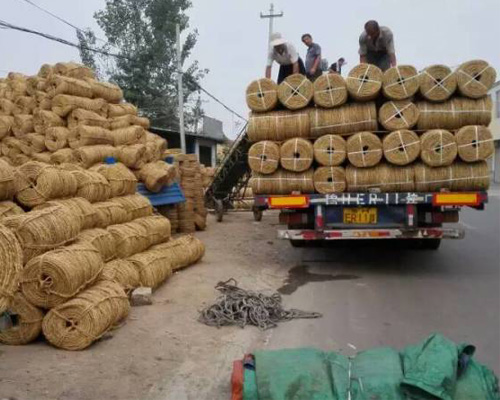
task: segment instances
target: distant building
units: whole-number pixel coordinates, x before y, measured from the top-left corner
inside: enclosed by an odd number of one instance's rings
[[[490,90],[489,93],[491,96],[493,101],[492,120],[490,127],[493,135],[495,147],[495,151],[494,156],[491,160],[490,164],[494,182],[500,183],[500,81],[497,81]]]

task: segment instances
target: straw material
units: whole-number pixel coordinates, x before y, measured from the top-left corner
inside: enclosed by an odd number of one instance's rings
[[[95,112],[80,108],[77,108],[70,113],[67,119],[68,128],[75,128],[80,125],[92,126],[96,126],[108,129],[110,124],[108,120]]]
[[[10,116],[8,116],[0,115],[0,140],[9,135],[11,131],[14,124],[14,117]]]
[[[74,215],[74,217],[80,220],[81,229],[90,229],[95,227],[98,222],[98,219],[96,211],[89,201],[83,198],[76,197],[68,199],[56,200],[49,201],[41,205],[36,207],[35,210],[43,209],[60,206],[65,207]]]
[[[11,166],[4,160],[0,160],[0,200],[11,200],[16,192],[15,177],[15,169]]]
[[[340,165],[345,161],[346,157],[346,142],[344,138],[340,136],[336,135],[324,135],[317,139],[314,143],[314,157],[316,161],[320,164],[324,166],[336,166]]]
[[[419,76],[416,68],[410,65],[400,65],[391,68],[384,72],[383,81],[383,92],[384,96],[392,100],[402,100],[410,98],[419,90]]]
[[[485,61],[481,60],[472,60],[461,65],[456,72],[457,78],[458,88],[461,94],[467,97],[475,99],[486,96],[496,81],[496,70]]]
[[[2,142],[2,154],[7,157],[13,160],[16,155],[22,154],[26,155],[31,153],[31,149],[29,147],[26,143],[20,140],[13,137],[5,137]]]
[[[35,98],[30,96],[16,96],[13,101],[16,106],[19,111],[19,114],[29,114],[33,113],[33,112],[37,106],[37,103]],[[14,116],[17,113],[13,112]]]
[[[150,125],[150,122],[148,118],[135,116],[135,115],[128,114],[122,116],[113,118],[109,121],[110,129],[115,130],[129,127],[135,125],[141,126],[145,129],[149,129]]]
[[[122,146],[118,148],[118,153],[117,157],[119,161],[129,168],[138,169],[143,168],[145,164],[148,157],[146,156],[147,149],[146,145],[142,144],[134,144],[136,145]]]
[[[311,136],[315,138],[328,134],[334,134],[345,135],[363,131],[376,131],[378,126],[377,119],[377,113],[375,103],[370,102],[368,103],[354,103],[344,105],[338,108],[330,109],[311,108],[309,111],[311,128]]]
[[[97,228],[92,229],[88,229],[81,232],[77,238],[77,243],[84,242],[88,243],[95,247],[99,252],[102,258],[106,262],[111,260],[116,257],[116,244],[113,235],[105,229]]]
[[[298,74],[294,74],[287,77],[278,87],[278,99],[282,105],[291,110],[296,110],[307,107],[314,95],[314,88],[312,82],[307,79],[304,75]]]
[[[16,316],[16,323],[11,327],[0,331],[0,343],[8,345],[25,345],[35,340],[39,335],[42,329],[42,322],[44,315],[42,311],[29,303],[21,292],[16,292],[7,310],[10,315]]]
[[[434,65],[428,67],[421,72],[419,77],[420,91],[423,97],[430,101],[439,102],[445,101],[451,97],[457,88],[457,75],[448,67],[444,65]]]
[[[36,161],[48,164],[52,163],[51,162],[52,153],[50,152],[43,152],[41,153],[36,153],[32,155],[33,162],[34,161]]]
[[[74,96],[61,94],[56,96],[52,100],[52,111],[61,117],[64,117],[74,110],[78,108],[82,108],[88,110],[93,111],[103,116],[107,114],[107,109],[108,105],[104,99],[91,99],[83,97]]]
[[[147,158],[149,162],[159,160],[164,158],[163,155],[167,148],[167,141],[163,138],[155,134],[150,132],[146,132],[146,138]]]
[[[47,87],[47,79],[39,77],[40,76],[34,75],[36,76],[32,76],[27,79],[27,84],[26,93],[30,96],[35,96],[38,91],[45,91]]]
[[[24,214],[24,210],[15,203],[11,201],[1,201],[0,204],[0,220],[7,217]]]
[[[288,171],[297,172],[302,172],[308,170],[311,166],[314,159],[313,154],[314,152],[312,143],[308,140],[300,138],[296,138],[288,140],[281,145],[280,152],[280,162],[282,167]]]
[[[421,158],[424,163],[432,167],[447,166],[453,163],[453,162],[457,156],[457,143],[454,135],[448,131],[438,129],[436,130],[430,130],[421,136]]]
[[[134,194],[126,196],[112,198],[111,202],[119,205],[126,211],[129,221],[131,221],[139,218],[146,217],[153,215],[153,208],[148,198],[140,194]]]
[[[258,173],[265,174],[270,174],[275,172],[279,166],[280,154],[280,146],[274,142],[268,141],[263,141],[255,143],[251,146],[248,152],[248,162],[251,170]]]
[[[61,62],[54,65],[53,70],[52,70],[54,74],[57,74],[71,77],[79,79],[90,78],[95,78],[95,72],[90,68],[81,64],[76,63],[72,62]]]
[[[365,192],[370,191],[393,192],[407,192],[415,190],[414,177],[414,170],[413,166],[393,166],[389,164],[381,163],[373,168],[359,168],[349,165],[346,169],[347,192]]]
[[[109,104],[108,109],[108,117],[111,118],[122,116],[127,114],[136,115],[137,115],[137,109],[133,104],[127,103],[123,103],[119,104]]]
[[[391,131],[406,129],[411,129],[416,125],[419,120],[420,112],[418,107],[413,102],[406,100],[400,101],[391,101],[383,104],[379,111],[379,121],[386,130]]]
[[[67,141],[69,134],[69,130],[65,127],[51,127],[46,130],[45,137],[45,145],[48,150],[52,152],[55,152],[66,147],[67,145]]]
[[[314,193],[314,182],[313,177],[314,171],[312,169],[301,173],[291,172],[283,170],[277,170],[274,174],[268,175],[252,174],[252,178],[250,180],[250,186],[254,194],[291,194],[292,192],[309,193]]]
[[[140,180],[141,180],[149,191],[157,193],[157,192],[161,191],[163,187],[172,184],[176,176],[176,170],[174,166],[163,161],[157,161],[147,164],[141,168],[138,175]]]
[[[192,200],[188,199],[187,198],[186,202],[178,204],[177,207],[179,218],[179,232],[184,233],[193,233],[196,229],[194,219],[194,204]]]
[[[23,265],[23,254],[19,243],[15,236],[11,231],[8,226],[0,225],[0,259],[2,267],[0,270],[0,313],[3,313],[8,307],[17,289],[20,275]]]
[[[110,185],[106,178],[100,174],[98,172],[80,169],[74,169],[69,172],[73,175],[77,182],[77,189],[76,196],[87,199],[90,203],[104,201],[110,198],[111,194],[111,190]]]
[[[246,101],[248,106],[252,111],[259,112],[271,111],[277,106],[278,100],[278,92],[277,94],[278,87],[276,83],[270,79],[262,78],[254,81],[250,83],[246,90]]]
[[[488,164],[484,161],[473,163],[454,162],[451,166],[433,168],[421,163],[414,165],[416,190],[420,192],[435,192],[443,190],[458,191],[484,191],[488,190],[490,183],[490,173]]]
[[[98,164],[91,168],[91,170],[98,172],[106,178],[110,184],[111,192],[111,197],[118,197],[136,193],[137,184],[137,180],[134,174],[124,165],[120,163],[115,164]]]
[[[371,64],[359,64],[350,71],[346,80],[347,88],[350,96],[357,101],[366,101],[374,99],[377,97],[382,87],[383,73],[379,68]]]
[[[346,145],[347,155],[350,163],[359,168],[370,167],[377,165],[381,161],[383,154],[382,142],[378,136],[370,132],[360,132],[348,138]]]
[[[82,80],[60,75],[54,75],[48,79],[46,83],[46,90],[50,97],[54,97],[60,94],[64,94],[81,97],[92,98],[92,89],[90,85],[86,82]]]
[[[111,200],[109,201],[94,203],[93,206],[97,214],[97,218],[96,227],[102,228],[106,228],[111,225],[122,224],[130,221],[131,217],[124,208],[123,206]]]
[[[334,167],[326,166],[317,168],[314,173],[314,185],[315,189],[318,193],[327,194],[331,193],[344,192],[346,189],[346,184],[345,169],[342,167]]]
[[[15,136],[19,138],[29,133],[34,132],[34,120],[33,115],[17,114],[14,118],[12,126],[12,131]]]
[[[151,246],[166,242],[170,239],[171,235],[171,225],[169,220],[163,216],[159,215],[155,215],[136,219],[129,224],[133,225],[136,224],[146,229],[149,245]]]
[[[45,317],[42,324],[43,334],[52,345],[67,350],[83,350],[89,346],[114,327],[117,323],[126,318],[130,310],[128,298],[122,287],[117,283],[103,280],[82,292],[67,302],[51,310]]]
[[[105,264],[101,275],[101,279],[110,281],[114,282],[118,284],[124,289],[126,293],[130,292],[134,289],[141,286],[141,281],[139,272],[133,263],[127,260],[120,259],[118,260],[111,261]]]
[[[171,267],[174,272],[180,269],[185,268],[200,261],[205,253],[205,246],[203,242],[193,235],[185,235],[170,241],[169,242],[152,247],[149,251],[154,251],[168,255],[170,261]]]
[[[347,101],[348,97],[347,87],[344,78],[340,75],[327,73],[317,78],[314,82],[314,103],[318,106],[325,108],[331,108],[339,106],[343,104]]]
[[[202,215],[196,212],[195,211],[194,219],[195,227],[197,231],[205,231],[207,226],[206,215]]]
[[[13,101],[6,99],[0,99],[0,115],[7,115],[5,116],[21,114],[23,113],[21,107],[17,106]]]
[[[49,64],[43,64],[39,70],[39,71],[37,75],[42,78],[47,78],[54,74],[54,66]]]
[[[120,87],[114,84],[107,82],[100,82],[94,79],[86,78],[85,80],[87,84],[91,87],[92,94],[94,98],[101,98],[105,100],[110,103],[119,103],[123,98],[123,92]]]
[[[134,125],[126,128],[118,129],[112,131],[111,134],[113,141],[114,146],[131,145],[146,142],[146,132],[143,127]]]
[[[108,157],[118,158],[119,150],[112,146],[108,145],[95,145],[93,146],[86,146],[78,148],[74,151],[75,161],[82,165],[85,168],[90,168],[96,164],[104,162]]]
[[[494,154],[495,150],[493,135],[488,127],[474,125],[476,126],[467,126],[459,130],[456,134],[456,138],[458,149],[458,154],[462,161],[469,162],[482,161],[488,159]]]
[[[176,205],[175,204],[173,205],[167,205],[158,207],[158,212],[168,218],[171,224],[171,233],[173,234],[177,233],[177,232],[179,228],[179,216]]]
[[[25,135],[24,139],[26,143],[27,143],[31,150],[31,153],[41,153],[47,150],[45,144],[45,135],[43,135],[35,133],[31,133],[26,135]]]
[[[48,96],[47,92],[37,91],[35,95],[35,97],[37,104],[37,108],[41,110],[51,110],[52,106],[52,99]],[[37,110],[35,109],[34,113]]]
[[[35,132],[41,134],[45,134],[46,131],[51,127],[61,126],[65,126],[65,121],[53,112],[48,110],[40,110],[36,112],[35,111],[33,120]]]
[[[416,160],[419,157],[421,149],[421,144],[419,136],[412,131],[406,130],[400,130],[391,133],[384,137],[383,144],[384,155],[387,161],[392,164],[402,166],[409,164]]]
[[[53,153],[52,154],[50,159],[52,164],[56,164],[57,165],[65,163],[75,163],[79,161],[75,150],[67,148],[63,148],[63,149],[58,150]]]
[[[150,247],[150,238],[145,227],[139,224],[132,222],[110,226],[106,229],[113,235],[116,246],[116,253],[118,258],[126,258],[144,251]]]
[[[27,89],[28,85],[26,76],[22,76],[20,75],[16,76],[10,75],[12,76],[7,79],[7,84],[9,89],[11,90],[13,97],[23,96],[27,95]],[[10,73],[13,74],[18,74],[16,73]]]
[[[172,269],[169,254],[164,254],[163,252],[155,251],[146,251],[129,258],[127,261],[133,264],[136,270],[139,274],[141,286],[146,287],[157,288],[172,275]]]
[[[276,111],[267,113],[252,113],[250,116],[247,129],[247,133],[250,141],[255,142],[263,140],[283,141],[290,138],[299,137],[309,137],[311,127],[309,113],[305,111],[300,112],[282,111]]]
[[[97,126],[92,126],[80,125],[72,129],[71,128],[68,138],[68,143],[71,148],[76,149],[84,146],[101,145],[113,145],[113,139],[110,131],[104,128]]]

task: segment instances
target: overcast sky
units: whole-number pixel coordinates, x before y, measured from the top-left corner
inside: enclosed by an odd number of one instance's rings
[[[479,58],[487,60],[500,72],[500,52],[498,42],[500,35],[500,0],[367,0],[349,1],[317,0],[311,3],[297,0],[275,1],[276,12],[283,11],[284,17],[275,20],[275,30],[280,32],[294,44],[303,57],[306,49],[300,41],[301,33],[310,32],[323,49],[323,56],[331,62],[342,56],[348,61],[348,70],[358,62],[357,49],[359,36],[366,20],[377,19],[381,25],[389,26],[394,32],[398,63],[413,64],[420,69],[430,64],[441,63],[453,66],[470,59]],[[200,35],[193,57],[197,59],[202,67],[210,69],[210,74],[202,81],[203,86],[243,116],[248,114],[245,102],[245,88],[250,81],[263,75],[267,52],[268,20],[260,20],[259,13],[268,11],[270,2],[266,0],[193,0],[193,7],[190,11],[192,29],[197,28]],[[78,50],[24,33],[0,29],[0,77],[13,70],[29,74],[35,74],[41,64],[69,60],[79,61]],[[74,30],[21,0],[0,0],[2,20],[76,41]],[[55,13],[80,27],[92,27],[103,38],[93,18],[93,13],[104,7],[104,0],[31,0],[35,3]],[[238,119],[210,99],[204,106],[206,114],[223,120],[226,134],[231,137],[237,132],[235,124]],[[278,68],[275,64],[272,72],[276,76]]]

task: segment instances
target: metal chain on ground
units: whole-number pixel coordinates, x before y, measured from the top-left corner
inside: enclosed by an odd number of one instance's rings
[[[317,318],[322,317],[322,313],[302,311],[295,309],[285,310],[282,305],[282,299],[280,293],[274,293],[269,296],[262,293],[246,290],[238,287],[238,282],[232,278],[227,281],[218,283],[215,287],[221,294],[213,305],[207,307],[200,312],[199,321],[207,325],[219,327],[233,325],[237,325],[243,328],[247,325],[253,325],[258,327],[262,330],[276,327],[278,322],[293,320],[291,319]]]

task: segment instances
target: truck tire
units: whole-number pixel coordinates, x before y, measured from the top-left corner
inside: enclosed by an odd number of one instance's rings
[[[306,247],[307,243],[307,241],[303,240],[290,240],[290,243],[292,246],[293,247],[299,248]]]
[[[253,208],[253,213],[254,219],[256,222],[260,222],[262,220],[263,214],[263,210],[257,208]]]
[[[216,221],[218,222],[222,222],[223,221],[224,209],[223,203],[222,201],[217,199],[218,200],[214,200],[215,206]]]
[[[438,250],[440,246],[441,242],[441,239],[421,239],[419,244],[420,246],[419,247],[424,250]]]

